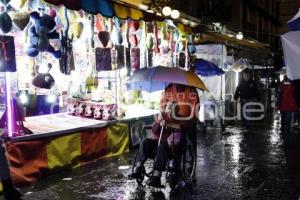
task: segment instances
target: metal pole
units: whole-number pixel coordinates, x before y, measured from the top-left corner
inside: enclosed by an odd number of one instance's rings
[[[15,188],[12,182],[10,172],[8,163],[5,152],[5,149],[3,145],[3,142],[0,138],[0,176],[3,187],[4,197],[7,200],[19,200],[23,199],[20,197],[22,196],[20,192]]]

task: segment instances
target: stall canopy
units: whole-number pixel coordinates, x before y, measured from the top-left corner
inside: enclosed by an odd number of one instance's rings
[[[300,31],[300,8],[298,12],[289,22],[288,20],[288,27],[290,31]]]
[[[149,13],[144,11],[127,5],[109,0],[46,0],[44,1],[50,4],[60,6],[58,5],[63,5],[67,8],[71,10],[82,10],[88,13],[96,15],[96,14],[100,14],[103,16],[107,17],[111,17],[115,16],[121,19],[143,20],[147,22],[156,21],[163,21],[164,19],[165,18],[155,15],[157,14]]]
[[[218,76],[224,74],[225,72],[216,65],[215,64],[204,59],[196,59],[195,62],[195,68],[196,74],[206,77],[214,76]]]
[[[226,60],[227,53],[226,52],[226,48],[224,45],[220,44],[208,44],[206,45],[196,45],[196,54],[195,54],[198,59],[204,59],[208,61],[221,69],[225,68],[224,67],[224,64]],[[225,92],[224,94],[225,88],[225,80],[223,76],[215,76],[207,77],[200,75],[201,78],[207,87],[210,93],[214,98],[219,99],[224,99],[225,97]]]
[[[287,71],[287,76],[291,79],[293,80],[300,79],[300,65],[299,67],[300,59],[300,31],[292,31],[282,35],[281,38],[284,53],[284,57]]]

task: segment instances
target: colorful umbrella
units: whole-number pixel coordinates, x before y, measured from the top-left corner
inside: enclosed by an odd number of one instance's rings
[[[195,71],[197,75],[200,75],[205,77],[216,76],[223,75],[225,72],[216,65],[213,63],[203,59],[196,59],[195,62]]]
[[[201,79],[194,73],[180,69],[181,68],[168,67],[156,66],[158,67],[147,68],[143,68],[137,71],[131,76],[127,82],[127,89],[132,90],[141,90],[145,91],[152,92],[165,89],[170,83],[174,83],[179,84],[190,86],[203,90],[208,91],[207,88]]]

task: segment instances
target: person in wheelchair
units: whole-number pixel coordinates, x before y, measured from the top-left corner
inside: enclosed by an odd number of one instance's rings
[[[183,138],[187,135],[196,145],[196,108],[199,107],[199,99],[198,94],[195,88],[183,85],[175,84],[170,84],[165,90],[160,102],[160,113],[152,127],[152,138],[146,138],[141,142],[138,153],[136,166],[131,176],[134,178],[140,178],[145,172],[144,164],[148,158],[154,159],[154,169],[153,176],[151,176],[147,182],[148,186],[161,187],[161,173],[166,170],[168,160],[173,160],[175,165],[175,171],[178,172],[180,171],[179,165],[182,146],[185,142]],[[163,132],[159,143],[161,128],[163,128]]]

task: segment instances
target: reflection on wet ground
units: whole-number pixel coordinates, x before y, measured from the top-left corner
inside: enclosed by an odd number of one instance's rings
[[[125,179],[130,171],[130,164],[133,158],[133,152],[120,157],[99,161],[79,169],[54,175],[37,183],[33,186],[22,188],[22,191],[25,195],[24,199],[48,200],[63,199],[61,200],[102,199],[118,199],[116,200],[135,199],[139,200],[148,199],[187,199],[191,200],[195,199],[298,199],[296,195],[300,190],[300,172],[300,149],[298,144],[300,144],[300,135],[295,132],[293,136],[287,137],[283,140],[279,130],[278,120],[277,119],[252,126],[250,131],[246,132],[236,127],[227,127],[225,133],[221,133],[219,129],[211,128],[205,133],[198,133],[197,178],[197,185],[185,188],[181,192],[170,193],[170,189],[156,190],[147,187],[137,191],[135,181]]]

